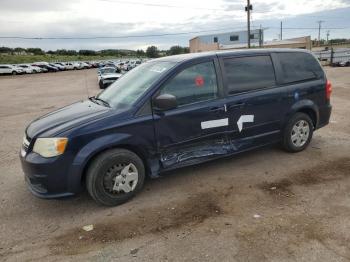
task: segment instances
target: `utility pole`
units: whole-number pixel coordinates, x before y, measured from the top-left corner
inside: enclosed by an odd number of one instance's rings
[[[263,33],[262,25],[260,23],[259,36],[259,47],[261,48],[263,44],[263,37],[262,33]]]
[[[320,20],[316,22],[319,24],[318,33],[318,44],[320,47],[320,40],[321,28],[321,24],[325,21]]]
[[[250,4],[250,0],[247,0],[247,7],[246,5],[245,10],[247,13],[247,34],[248,40],[247,38],[248,44],[248,48],[250,48],[250,12],[252,9],[252,5]]]
[[[283,39],[282,34],[282,30],[283,26],[282,25],[282,20],[280,23],[280,40],[282,40]]]
[[[329,41],[330,30],[327,30],[327,35],[326,33],[327,37],[327,43],[328,45]]]

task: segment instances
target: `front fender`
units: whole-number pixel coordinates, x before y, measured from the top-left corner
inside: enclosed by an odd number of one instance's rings
[[[111,134],[96,138],[88,143],[79,150],[74,159],[70,168],[68,178],[69,178],[68,185],[70,192],[77,192],[81,191],[81,180],[85,166],[93,156],[100,152],[109,148],[115,147],[121,144],[125,141],[131,137],[131,135],[123,133],[118,133],[114,134]]]

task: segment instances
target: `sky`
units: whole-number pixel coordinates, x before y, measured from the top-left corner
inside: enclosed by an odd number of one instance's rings
[[[190,39],[198,35],[246,30],[246,13],[244,9],[247,0],[217,0],[213,1],[191,0],[92,0],[0,0],[0,46],[19,47],[39,47],[45,50],[68,49],[91,49],[95,50],[108,49],[145,49],[150,45],[155,45],[160,49],[166,49],[174,45],[188,46]],[[330,39],[335,38],[350,38],[350,0],[250,0],[253,7],[252,16],[252,28],[263,27],[265,40],[278,39],[280,21],[284,22],[283,38],[288,38],[311,35],[313,39],[318,37],[318,25],[317,21],[322,20],[321,38],[325,38],[328,30]],[[69,39],[19,39],[2,37],[47,38],[71,38]]]

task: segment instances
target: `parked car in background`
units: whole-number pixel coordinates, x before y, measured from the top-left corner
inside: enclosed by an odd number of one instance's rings
[[[99,68],[98,73],[97,71],[98,76],[104,75],[107,74],[115,73],[119,73],[121,72],[119,68],[113,67],[102,67],[104,68]]]
[[[48,69],[45,67],[39,66],[35,64],[31,64],[31,66],[35,68],[39,68],[40,70],[40,72],[44,73],[48,72]]]
[[[348,61],[343,61],[339,63],[339,66],[342,67],[346,67],[350,66],[350,60]]]
[[[48,65],[50,65],[56,67],[61,71],[67,70],[66,69],[66,68],[63,63],[52,63]]]
[[[93,68],[98,68],[99,66],[99,62],[93,61],[89,63],[91,64]]]
[[[34,69],[32,70],[36,73],[40,73],[43,72],[43,69],[39,67],[31,65],[30,66]]]
[[[30,74],[39,72],[32,66],[27,64],[21,64],[17,65],[17,66],[23,69],[26,74]]]
[[[123,75],[119,73],[108,73],[110,74],[105,74],[100,76],[99,79],[99,85],[100,89],[104,89],[111,85],[113,83],[117,80]]]
[[[39,63],[35,63],[32,65],[37,66],[41,68],[44,69],[48,70],[45,72],[56,72],[60,70],[58,68],[51,65],[47,63],[41,62]]]
[[[78,62],[79,64],[79,69],[89,69],[90,67],[87,63],[83,62]]]
[[[82,69],[81,65],[79,64],[81,63],[75,62],[68,62],[64,65],[66,65],[66,69],[69,70],[77,70]]]
[[[111,62],[103,62],[105,63],[100,63],[99,66],[99,68],[108,67],[117,67],[115,63]]]
[[[2,64],[4,65],[0,65],[0,74],[10,74],[14,75],[19,74],[23,74],[24,72],[23,68],[20,68],[20,67],[7,64]]]

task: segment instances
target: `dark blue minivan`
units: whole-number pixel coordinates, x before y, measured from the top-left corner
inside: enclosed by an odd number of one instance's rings
[[[320,65],[309,51],[289,49],[254,49],[220,52],[199,53],[166,57],[149,61],[133,69],[97,96],[70,105],[34,120],[26,129],[20,156],[26,180],[32,193],[42,198],[53,198],[74,195],[86,187],[92,198],[102,205],[116,205],[127,201],[141,189],[146,175],[155,178],[165,171],[230,155],[278,142],[289,152],[299,152],[307,147],[312,137],[313,131],[328,124],[331,112],[330,97],[332,87]]]

